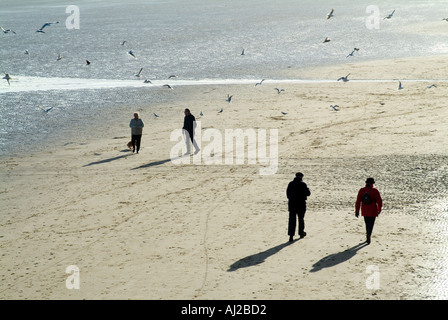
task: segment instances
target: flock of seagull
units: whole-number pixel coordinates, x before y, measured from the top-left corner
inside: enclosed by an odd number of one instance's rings
[[[43,24],[40,28],[36,30],[36,33],[45,33],[44,29],[53,25],[54,24],[59,24],[59,20],[54,22],[47,22]],[[0,30],[5,34],[10,33],[17,34],[14,30],[10,29],[6,29],[0,26]],[[4,72],[5,76],[2,78],[7,81],[9,86],[12,78],[9,73]],[[330,12],[326,16],[327,20],[333,18],[335,11],[333,7]],[[341,76],[337,81],[348,82],[349,73],[345,76]],[[355,52],[359,51],[359,48],[355,48],[345,57],[348,58],[354,56]],[[388,20],[392,18],[396,10],[394,9],[392,12],[383,18],[384,20]],[[42,108],[41,106],[37,106],[44,112],[47,113],[53,109],[53,107],[47,108]],[[130,56],[135,59],[137,58],[133,51],[130,50],[126,52]],[[338,105],[329,105],[335,112],[340,110]],[[141,67],[137,74],[134,75],[138,78],[141,78],[143,69]],[[262,85],[265,80],[264,78],[259,82],[255,83],[255,87]],[[227,95],[226,101],[230,104],[233,95]],[[279,94],[285,91],[284,89],[274,88],[278,94]],[[327,43],[331,41],[330,37],[326,37],[322,43]],[[172,90],[174,88],[168,84],[161,86]],[[401,81],[399,81],[398,90],[404,89]],[[167,79],[177,78],[177,75],[170,75]],[[433,84],[427,87],[427,89],[434,88],[438,87]],[[64,58],[59,54],[56,60],[59,61]],[[145,79],[143,83],[152,83],[150,79]],[[245,49],[243,48],[240,55],[243,56],[245,55]],[[125,47],[127,41],[122,41],[120,44]],[[90,65],[92,63],[86,59],[86,65]],[[223,110],[223,107],[217,112],[222,114]],[[24,54],[29,55],[29,51],[25,50]],[[447,21],[448,23],[448,18],[443,18],[442,21]],[[158,117],[158,114],[153,113],[154,117]],[[282,115],[286,115],[286,112],[282,112],[281,111]],[[203,113],[201,110],[200,114],[202,117]]]

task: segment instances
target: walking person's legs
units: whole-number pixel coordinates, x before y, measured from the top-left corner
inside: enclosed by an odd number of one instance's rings
[[[306,236],[306,232],[304,231],[305,227],[304,216],[305,216],[306,208],[302,208],[298,214],[299,224],[298,233],[301,239],[302,238]]]
[[[288,229],[289,241],[293,241],[293,237],[295,233],[296,223],[296,213],[292,211],[289,211]]]
[[[136,150],[138,154],[139,152],[141,143],[141,139],[142,135],[136,135]]]
[[[367,238],[366,241],[369,245],[371,241],[371,236],[373,229],[376,217],[366,217],[365,215],[364,219],[366,227],[366,234]]]

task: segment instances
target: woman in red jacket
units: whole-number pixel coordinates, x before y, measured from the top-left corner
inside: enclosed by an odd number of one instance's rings
[[[382,199],[378,189],[374,188],[373,184],[375,183],[374,178],[367,178],[365,187],[360,189],[358,193],[356,202],[355,207],[355,216],[358,217],[360,208],[361,208],[361,213],[364,218],[365,223],[366,227],[367,240],[366,241],[369,245],[371,241],[371,236],[373,229],[376,217],[381,213],[382,207]]]

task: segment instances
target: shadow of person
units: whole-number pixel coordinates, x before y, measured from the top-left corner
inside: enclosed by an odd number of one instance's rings
[[[309,271],[312,272],[316,272],[322,269],[332,267],[339,264],[344,262],[352,258],[357,252],[359,250],[368,245],[366,242],[364,242],[353,246],[353,247],[338,253],[331,254],[321,259],[313,265],[313,268]]]
[[[297,239],[291,242],[289,241],[276,246],[261,252],[245,257],[235,262],[229,267],[228,272],[235,271],[241,268],[251,267],[262,263],[269,257],[275,254],[284,248],[290,245],[299,240]]]

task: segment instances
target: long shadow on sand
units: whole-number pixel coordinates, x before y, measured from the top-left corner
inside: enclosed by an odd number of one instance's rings
[[[261,252],[248,256],[237,261],[232,264],[227,271],[229,272],[239,270],[237,269],[244,268],[254,266],[262,263],[269,257],[275,254],[284,248],[290,245],[299,240],[300,239],[296,239],[295,241],[289,242],[289,241],[276,246]]]
[[[151,162],[151,163],[146,164],[130,169],[133,170],[145,168],[147,168],[164,164],[165,163],[176,160],[178,159],[188,157],[184,155],[176,158],[171,158],[163,160]]]
[[[126,155],[122,155],[106,159],[101,160],[94,162],[92,162],[83,166],[84,167],[85,167],[93,165],[106,163],[114,161],[120,159],[125,158],[133,154],[124,154]]]
[[[355,245],[351,248],[348,249],[338,253],[331,254],[321,259],[313,265],[313,268],[309,271],[312,272],[316,272],[321,270],[322,269],[332,267],[339,264],[344,262],[352,258],[357,252],[359,250],[363,248],[368,245],[366,242]]]

